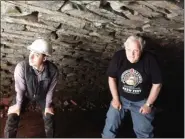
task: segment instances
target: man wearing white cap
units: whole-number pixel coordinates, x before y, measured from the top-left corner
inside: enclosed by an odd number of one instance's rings
[[[52,105],[52,99],[54,90],[58,80],[58,70],[56,66],[51,62],[47,60],[47,56],[51,56],[52,51],[52,47],[50,43],[43,39],[36,39],[31,45],[27,47],[30,50],[29,61],[26,60],[21,62],[16,65],[14,73],[15,85],[16,96],[13,100],[11,105],[8,110],[8,118],[6,122],[4,133],[4,136],[7,138],[16,137],[18,126],[20,119],[20,114],[23,109],[25,109],[26,104],[31,101],[31,102],[35,102],[40,105],[41,109],[42,109],[45,128],[46,137],[53,137],[54,135],[53,119],[54,113]]]

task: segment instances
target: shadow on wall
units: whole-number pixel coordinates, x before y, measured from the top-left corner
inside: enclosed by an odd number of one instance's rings
[[[146,50],[153,52],[156,55],[162,70],[163,78],[163,87],[158,98],[156,103],[157,107],[161,108],[162,112],[158,113],[154,122],[154,125],[156,125],[155,131],[156,133],[156,137],[184,137],[184,77],[184,42],[178,42],[175,40],[169,40],[169,38],[166,42],[163,40],[153,40],[147,37],[144,38],[147,40]]]

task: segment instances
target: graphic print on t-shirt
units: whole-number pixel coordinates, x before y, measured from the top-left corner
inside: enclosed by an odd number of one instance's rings
[[[141,89],[140,87],[136,87],[141,83],[142,83],[143,80],[141,74],[137,71],[135,69],[131,68],[132,69],[129,69],[123,72],[121,76],[121,80],[123,84],[122,88],[124,92],[132,94],[139,94],[141,93]]]

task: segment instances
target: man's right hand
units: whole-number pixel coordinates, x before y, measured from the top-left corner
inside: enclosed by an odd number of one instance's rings
[[[119,99],[112,99],[111,103],[114,108],[120,110],[121,110],[122,105]]]
[[[10,106],[8,110],[8,115],[11,114],[16,113],[19,117],[20,113],[20,109],[16,104],[11,106]]]

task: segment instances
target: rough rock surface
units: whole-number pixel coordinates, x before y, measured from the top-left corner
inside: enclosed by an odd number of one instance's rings
[[[26,48],[35,38],[42,37],[50,39],[53,44],[53,55],[52,60],[58,65],[60,72],[60,80],[57,89],[58,94],[66,97],[69,95],[82,93],[94,95],[107,91],[107,85],[105,72],[109,61],[114,52],[120,49],[123,42],[130,34],[137,33],[141,33],[151,37],[162,42],[168,41],[168,39],[179,42],[183,40],[183,33],[184,29],[183,20],[183,9],[170,2],[164,1],[113,1],[101,3],[100,1],[44,1],[40,2],[36,1],[1,1],[1,76],[1,93],[6,94],[11,94],[13,86],[13,73],[16,63],[26,58],[28,54]]]
[[[184,10],[182,5],[183,1],[180,1],[180,6],[168,1],[112,1],[73,1],[1,1],[1,62],[0,73],[1,75],[0,94],[6,97],[14,93],[14,83],[13,74],[15,66],[19,61],[26,59],[29,53],[26,48],[34,40],[39,37],[50,39],[53,45],[53,55],[51,59],[58,66],[60,73],[59,81],[55,95],[55,100],[59,107],[64,107],[69,104],[77,104],[83,110],[82,106],[90,108],[96,107],[95,102],[101,107],[107,107],[102,103],[107,100],[110,96],[107,82],[106,71],[109,62],[114,52],[122,48],[122,44],[128,36],[134,33],[139,33],[144,35],[148,41],[147,49],[156,53],[161,63],[164,74],[164,88],[161,96],[164,106],[168,107],[166,116],[170,116],[172,111],[175,110],[176,115],[181,115],[183,89],[183,76],[184,72],[183,67],[184,61],[183,49],[184,41]],[[165,115],[163,115],[163,119],[166,124],[162,125],[161,129],[175,125],[179,127],[178,123],[183,123],[175,120],[173,122],[165,121]],[[173,110],[168,106],[173,100]],[[167,133],[175,131],[167,128]],[[176,132],[173,136],[177,135],[182,136]],[[75,100],[76,102],[71,103],[70,100]],[[174,96],[175,91],[179,93]]]

